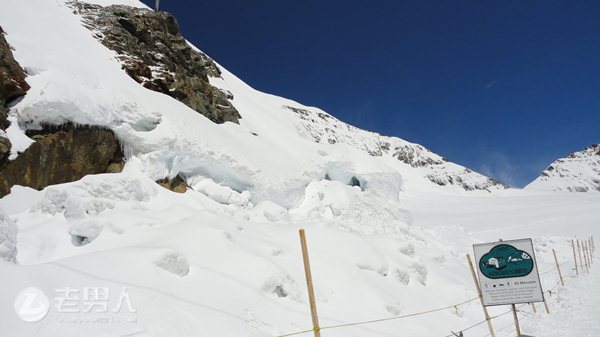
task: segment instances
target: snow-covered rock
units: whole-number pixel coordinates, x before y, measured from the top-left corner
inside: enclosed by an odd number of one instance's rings
[[[168,272],[176,275],[182,277],[188,275],[190,271],[189,263],[185,257],[180,253],[173,250],[162,253],[153,263],[158,267]]]
[[[594,144],[581,151],[574,152],[563,158],[554,161],[549,167],[545,169],[537,179],[525,187],[526,189],[537,190],[567,191],[572,192],[600,192],[600,144]]]

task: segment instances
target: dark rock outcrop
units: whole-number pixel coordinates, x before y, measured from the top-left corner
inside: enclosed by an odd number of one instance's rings
[[[8,157],[10,153],[11,147],[11,143],[8,138],[3,137],[0,133],[0,163],[6,160],[7,160]]]
[[[161,180],[155,181],[162,187],[177,193],[185,193],[188,187],[189,187],[185,181],[184,179],[183,179],[178,175],[170,181],[168,178],[159,179]]]
[[[448,160],[442,157],[435,157],[423,155],[423,153],[427,154],[430,151],[419,145],[402,145],[394,148],[394,153],[391,155],[400,161],[413,167],[423,167],[435,165],[440,165],[448,161]]]
[[[4,36],[4,32],[0,26],[0,106],[4,107],[13,100],[26,94],[30,87],[25,80],[25,74],[23,70],[14,58],[10,47]],[[0,126],[3,130],[6,126],[6,116],[4,112],[0,117]]]
[[[106,172],[108,167],[112,164],[122,162],[123,158],[121,147],[112,131],[101,128],[64,125],[57,129],[45,128],[45,130],[28,132],[28,136],[36,141],[13,161],[4,160],[0,162],[0,197],[10,193],[10,188],[15,185],[28,186],[39,190],[49,185],[70,182],[80,179],[86,175]]]
[[[105,7],[83,3],[73,3],[74,10],[83,17],[84,25],[91,30],[103,45],[116,52],[123,68],[130,77],[147,88],[170,96],[182,102],[216,123],[232,122],[237,123],[241,117],[238,112],[228,100],[231,96],[210,85],[208,76],[217,77],[221,75],[220,70],[210,58],[201,52],[192,48],[181,35],[177,21],[171,14],[164,12],[156,12],[145,9],[116,5]]]
[[[8,112],[6,105],[15,99],[24,95],[30,87],[25,80],[25,74],[23,70],[14,58],[10,47],[4,36],[4,32],[0,26],[0,130],[5,130],[8,126],[7,116]],[[0,131],[0,160],[6,160],[10,152],[11,144],[7,138],[3,137]]]
[[[119,172],[123,166],[123,157],[121,146],[112,131],[100,128],[88,127],[75,127],[69,124],[58,127],[47,126],[40,130],[31,130],[26,132],[35,142],[13,160],[8,159],[11,146],[10,141],[0,133],[0,198],[11,192],[10,188],[15,185],[28,186],[37,189],[42,189],[49,185],[75,181],[89,174],[102,173],[106,171]],[[2,29],[0,27],[0,129],[4,130],[8,126],[6,105],[25,94],[30,87],[25,80],[26,74],[14,58],[10,47],[4,37]]]

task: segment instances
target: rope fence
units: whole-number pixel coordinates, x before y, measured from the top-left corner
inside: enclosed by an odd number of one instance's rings
[[[366,325],[388,321],[397,320],[429,314],[455,308],[454,309],[458,312],[459,307],[480,299],[481,295],[455,304],[432,309],[398,316],[347,323],[332,325],[328,325],[310,329],[278,335],[277,337],[289,337],[313,332],[320,337],[320,331],[324,330],[335,329],[354,326]],[[456,333],[452,332],[442,337],[452,337],[463,336],[463,333],[488,322],[511,313],[513,310],[511,309],[478,322],[467,327],[461,329]],[[540,276],[548,274],[554,271],[560,271],[559,267],[571,263],[575,262],[575,267],[571,270],[577,270],[577,258],[573,257],[561,263],[556,262],[556,266],[539,273]],[[552,297],[552,292],[564,283],[561,275],[561,280],[557,281],[551,288],[543,291]],[[528,303],[515,306],[517,311],[523,313],[527,317],[531,316],[535,313],[518,310],[530,304]],[[579,273],[572,272],[564,277],[568,279],[574,279]],[[589,260],[593,261],[591,253],[595,251],[593,244],[593,237],[590,241],[591,246]],[[583,270],[584,262],[579,259],[580,270]],[[513,325],[511,324],[499,329],[502,330]],[[484,337],[491,336],[488,332]],[[588,263],[587,268],[591,267]]]
[[[458,309],[458,307],[471,302],[475,301],[479,299],[479,297],[475,297],[468,300],[459,303],[438,308],[419,312],[404,315],[378,319],[341,324],[336,325],[324,326],[320,327],[319,331],[330,329],[361,325],[369,324],[412,317],[417,316],[423,315],[454,308]],[[317,329],[310,329],[308,330],[300,331],[283,335],[279,335],[278,337],[285,337],[297,335],[315,331]]]
[[[492,317],[489,318],[492,319],[492,320],[506,315],[511,313],[513,311],[511,310],[507,310],[507,311]],[[498,330],[502,330],[513,326],[513,324],[512,323],[498,329]],[[518,306],[517,305],[517,310],[519,310],[524,307],[528,305],[527,304],[523,304]],[[483,336],[486,337],[490,336],[490,332]]]

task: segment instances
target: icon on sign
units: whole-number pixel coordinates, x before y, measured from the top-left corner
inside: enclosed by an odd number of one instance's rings
[[[479,269],[485,276],[491,279],[495,279],[515,277],[522,277],[531,273],[533,269],[533,260],[529,254],[510,245],[506,244],[500,244],[495,246],[486,254],[482,256],[479,262]]]

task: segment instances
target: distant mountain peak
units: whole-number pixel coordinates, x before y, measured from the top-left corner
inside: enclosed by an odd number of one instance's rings
[[[542,172],[540,176],[526,187],[526,189],[539,190],[547,190],[577,192],[600,192],[600,144],[594,144],[581,151],[572,152],[564,158],[559,159],[555,161]]]

